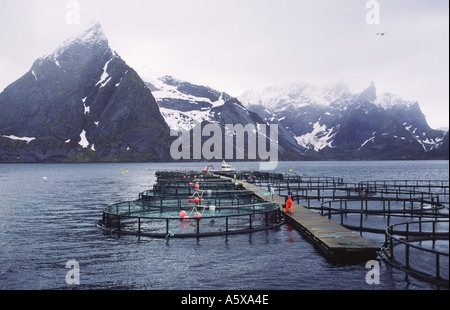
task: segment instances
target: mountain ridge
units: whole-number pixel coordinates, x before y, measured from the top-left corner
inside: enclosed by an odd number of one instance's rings
[[[374,81],[360,93],[352,92],[345,83],[339,82],[328,88],[318,87],[309,83],[295,84],[284,87],[273,86],[259,93],[246,92],[241,97],[233,97],[223,91],[181,80],[168,75],[145,80],[111,48],[100,24],[96,23],[84,32],[65,41],[50,54],[37,59],[24,75],[6,87],[0,94],[0,162],[86,162],[173,161],[170,151],[172,142],[178,138],[170,132],[193,132],[195,127],[216,124],[222,132],[222,141],[226,140],[226,124],[239,124],[268,137],[263,128],[278,125],[278,160],[345,160],[396,159],[448,159],[448,132],[438,131],[429,127],[417,101],[407,101],[391,93],[377,94]],[[242,150],[234,144],[233,153],[248,153],[248,135]],[[202,136],[202,143],[208,138]]]
[[[305,83],[297,85],[293,84],[286,86],[273,86],[259,91],[249,91],[238,97],[247,108],[258,113],[266,120],[277,120],[288,129],[300,145],[309,150],[303,154],[319,159],[410,159],[427,157],[427,152],[440,147],[440,142],[445,139],[445,132],[431,129],[428,125],[417,101],[407,101],[394,94],[387,92],[378,95],[376,90],[375,83],[371,82],[369,86],[359,93],[351,92],[345,83],[339,82],[333,87],[324,87],[320,88],[314,85]],[[441,156],[438,158],[448,158],[448,156]]]

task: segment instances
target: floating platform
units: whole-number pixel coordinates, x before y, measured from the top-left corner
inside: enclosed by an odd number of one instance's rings
[[[380,248],[357,234],[348,229],[325,217],[294,202],[292,213],[283,213],[285,220],[297,229],[323,252],[327,256],[333,259],[347,259],[364,260],[375,259]],[[262,199],[278,204],[284,210],[284,198],[278,195],[274,194],[272,199],[271,193],[253,184],[246,182],[239,182],[244,188],[253,192]],[[220,178],[230,179],[227,175]]]

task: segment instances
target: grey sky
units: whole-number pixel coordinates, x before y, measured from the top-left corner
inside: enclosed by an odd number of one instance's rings
[[[389,91],[409,100],[418,100],[432,128],[448,126],[449,102],[449,0],[380,0],[380,24],[366,23],[367,0],[166,0],[152,1],[80,0],[80,25],[71,25],[66,22],[66,0],[0,0],[0,90],[27,72],[36,58],[50,53],[69,37],[84,30],[91,21],[101,22],[112,48],[144,77],[151,71],[210,86],[237,96],[248,89],[289,82],[309,82],[319,85],[337,81],[345,81],[357,91],[362,90],[373,80],[379,92]],[[376,36],[376,32],[388,32],[386,36]]]

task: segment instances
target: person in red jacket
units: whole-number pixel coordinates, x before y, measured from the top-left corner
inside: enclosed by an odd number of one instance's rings
[[[289,208],[291,213],[293,212],[293,206],[292,193],[291,195],[290,191],[286,197],[285,203],[286,203],[285,213],[288,213]]]

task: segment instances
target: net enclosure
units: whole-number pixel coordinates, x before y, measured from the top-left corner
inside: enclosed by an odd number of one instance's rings
[[[199,172],[178,172],[160,171],[156,173],[157,180],[152,189],[139,193],[138,200],[122,202],[110,205],[103,211],[102,219],[98,222],[98,226],[103,229],[114,233],[163,238],[201,237],[244,233],[275,228],[283,223],[279,205],[264,200],[232,180],[224,179],[212,174]]]

